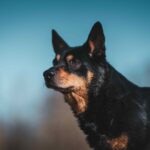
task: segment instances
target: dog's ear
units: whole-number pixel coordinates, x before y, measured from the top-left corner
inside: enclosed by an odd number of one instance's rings
[[[58,52],[68,48],[69,46],[68,45],[62,38],[55,30],[52,30],[52,42],[55,53],[60,53]]]
[[[90,57],[97,56],[97,57],[100,56],[104,56],[105,58],[105,37],[103,32],[103,28],[100,22],[96,22],[93,26],[88,37],[86,44],[88,44],[88,48],[89,50],[88,52]]]

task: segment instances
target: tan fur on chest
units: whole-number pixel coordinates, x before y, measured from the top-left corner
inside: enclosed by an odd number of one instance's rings
[[[110,140],[106,141],[111,145],[112,149],[113,150],[127,150],[128,142],[128,136],[124,134],[122,134],[122,135],[116,138],[114,138]]]
[[[93,77],[93,73],[90,71],[87,72],[87,77],[88,78],[84,79],[80,77],[76,77],[68,81],[71,81],[73,86],[75,86],[75,90],[70,93],[68,93],[64,95],[65,97],[66,102],[69,103],[69,104],[73,110],[76,114],[79,114],[86,111],[88,104],[88,86],[90,83]]]
[[[87,95],[86,89],[81,89],[74,92],[72,92],[70,93],[65,95],[65,99],[68,104],[69,102],[69,104],[73,110],[77,114],[84,112],[87,108],[87,102],[88,104],[87,98],[88,100]]]

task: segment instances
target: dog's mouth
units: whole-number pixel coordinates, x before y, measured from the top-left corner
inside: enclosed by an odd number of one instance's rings
[[[60,87],[53,84],[50,84],[46,82],[45,83],[48,89],[49,88],[50,88],[60,92],[64,93],[64,94],[72,92],[74,88],[72,87],[74,86],[72,86],[65,88]]]

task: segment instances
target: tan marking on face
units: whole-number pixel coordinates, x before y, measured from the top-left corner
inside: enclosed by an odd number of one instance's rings
[[[76,75],[75,74],[66,72],[64,69],[59,69],[55,77],[56,81],[55,81],[58,86],[64,88],[71,87],[69,86],[74,86],[76,90],[77,89],[81,89],[79,88],[84,85],[86,86],[86,80],[83,78]]]
[[[56,60],[59,61],[60,59],[60,54],[57,54],[56,56]]]
[[[106,141],[111,145],[112,149],[113,150],[127,150],[128,142],[128,136],[125,134],[120,135],[122,136]]]
[[[71,61],[72,59],[73,61],[74,56],[70,54],[66,57],[67,62]]]
[[[58,70],[56,77],[56,81],[55,81],[58,87],[64,88],[73,87],[73,88],[72,92],[65,94],[65,98],[66,100],[70,105],[75,113],[78,114],[85,111],[87,109],[88,99],[88,86],[92,79],[93,75],[94,74],[90,71],[88,71],[87,75],[87,79],[79,76],[75,74],[66,72],[65,70],[61,68],[61,69]]]
[[[88,83],[91,83],[91,79],[92,80],[94,76],[93,72],[89,71],[87,73],[87,79]]]

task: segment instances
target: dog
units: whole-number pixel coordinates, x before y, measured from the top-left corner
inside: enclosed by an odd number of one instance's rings
[[[134,84],[128,80],[120,73],[110,65],[106,59],[105,37],[102,25],[100,22],[96,22],[93,26],[86,41],[83,45],[75,47],[70,47],[56,31],[52,29],[52,44],[56,55],[53,61],[53,67],[47,70],[43,73],[45,81],[46,86],[62,93],[66,102],[70,105],[71,109],[78,120],[79,125],[82,130],[86,134],[87,140],[91,148],[95,150],[150,150],[150,88],[146,87],[140,87]]]

